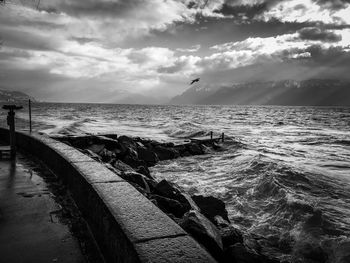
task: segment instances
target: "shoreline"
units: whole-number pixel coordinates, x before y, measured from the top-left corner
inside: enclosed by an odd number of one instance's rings
[[[188,156],[201,155],[214,151],[224,151],[223,145],[213,141],[197,141],[183,144],[163,143],[152,140],[126,136],[118,136],[114,134],[104,135],[68,136],[52,137],[71,146],[101,163],[116,174],[130,183],[144,196],[152,202],[195,239],[219,262],[261,262],[272,263],[279,262],[260,253],[258,245],[245,240],[244,235],[230,223],[224,202],[212,196],[190,195],[185,192],[177,185],[166,180],[157,181],[152,176],[148,168],[161,161],[174,159]]]

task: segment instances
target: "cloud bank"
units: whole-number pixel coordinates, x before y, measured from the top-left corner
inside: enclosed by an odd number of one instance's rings
[[[10,4],[0,6],[0,72],[1,88],[21,90],[43,100],[54,101],[127,102],[134,96],[136,102],[159,102],[180,93],[187,88],[189,79],[199,76],[203,84],[216,85],[259,79],[263,80],[287,78],[301,79],[312,78],[330,78],[347,79],[346,69],[350,67],[350,3],[345,0],[330,1],[326,0],[289,0],[285,1],[243,0],[183,1],[167,0],[105,0],[101,1],[87,0],[46,0],[37,5]]]

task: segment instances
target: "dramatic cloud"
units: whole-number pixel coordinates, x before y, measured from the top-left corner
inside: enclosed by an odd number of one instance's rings
[[[253,79],[268,79],[288,77],[299,79],[322,76],[346,78],[345,69],[349,68],[350,36],[350,3],[345,0],[332,1],[328,0],[203,0],[199,1],[183,0],[64,0],[37,1],[13,0],[12,4],[0,5],[0,88],[17,89],[44,100],[116,102],[138,101],[153,102],[178,94],[188,87],[188,79],[200,76],[202,85],[218,85]],[[150,94],[157,94],[158,98],[148,98]]]
[[[301,0],[288,0],[286,1],[282,1],[273,6],[272,8],[264,12],[259,18],[266,21],[272,19],[277,19],[281,21],[288,22],[319,22],[333,24],[350,24],[350,6],[344,1],[340,1],[342,8],[338,5],[333,4],[328,4],[332,1],[323,1]],[[336,5],[338,8],[334,8]]]
[[[319,28],[311,27],[307,27],[309,28],[304,28],[298,31],[300,39],[305,40],[318,40],[328,42],[338,42],[342,40],[342,36],[334,33],[328,30],[323,30]]]

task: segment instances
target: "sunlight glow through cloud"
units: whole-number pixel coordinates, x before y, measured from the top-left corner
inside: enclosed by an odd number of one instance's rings
[[[24,5],[5,5],[0,8],[0,39],[3,43],[0,52],[0,66],[6,73],[2,86],[16,87],[19,73],[33,83],[33,94],[36,95],[37,79],[36,74],[43,74],[47,80],[39,89],[57,89],[58,84],[50,84],[49,79],[60,81],[62,90],[69,90],[67,84],[77,86],[88,81],[99,86],[102,81],[108,90],[126,90],[144,95],[153,89],[164,93],[165,97],[177,94],[187,87],[188,79],[201,75],[212,74],[214,82],[216,72],[227,72],[226,79],[232,75],[229,71],[250,66],[292,61],[304,65],[308,60],[312,64],[316,56],[326,56],[330,52],[336,52],[340,57],[337,62],[344,64],[350,51],[350,5],[346,4],[336,9],[313,0],[268,1],[264,0],[248,1],[219,0],[194,2],[189,0],[114,1],[106,0],[98,4],[94,1],[66,0],[68,1],[51,0],[42,2],[39,9]],[[232,30],[213,26],[231,21]],[[260,25],[266,25],[265,32],[260,32],[254,28]],[[251,35],[244,34],[247,28],[253,30]],[[213,44],[207,43],[208,39],[217,43]],[[29,72],[35,72],[31,80]],[[53,90],[50,94],[62,92]],[[206,79],[210,85],[211,78]],[[278,27],[286,29],[278,31]]]

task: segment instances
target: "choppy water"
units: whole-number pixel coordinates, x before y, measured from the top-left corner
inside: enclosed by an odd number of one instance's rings
[[[226,203],[230,220],[246,234],[255,236],[265,253],[290,262],[318,262],[317,256],[313,261],[306,261],[305,257],[312,249],[318,253],[326,253],[329,262],[336,262],[343,255],[350,254],[350,158],[350,108],[285,107],[261,106],[149,106],[82,104],[35,104],[33,110],[34,128],[51,134],[88,133],[113,133],[145,137],[166,141],[175,141],[194,136],[205,135],[212,131],[219,133],[224,132],[228,138],[225,144],[226,150],[202,156],[190,157],[163,162],[152,168],[153,175],[158,178],[166,178],[175,182],[191,193],[197,193],[219,197]],[[17,115],[20,128],[27,128],[27,121],[26,109]],[[350,262],[350,255],[346,260],[342,262]]]

